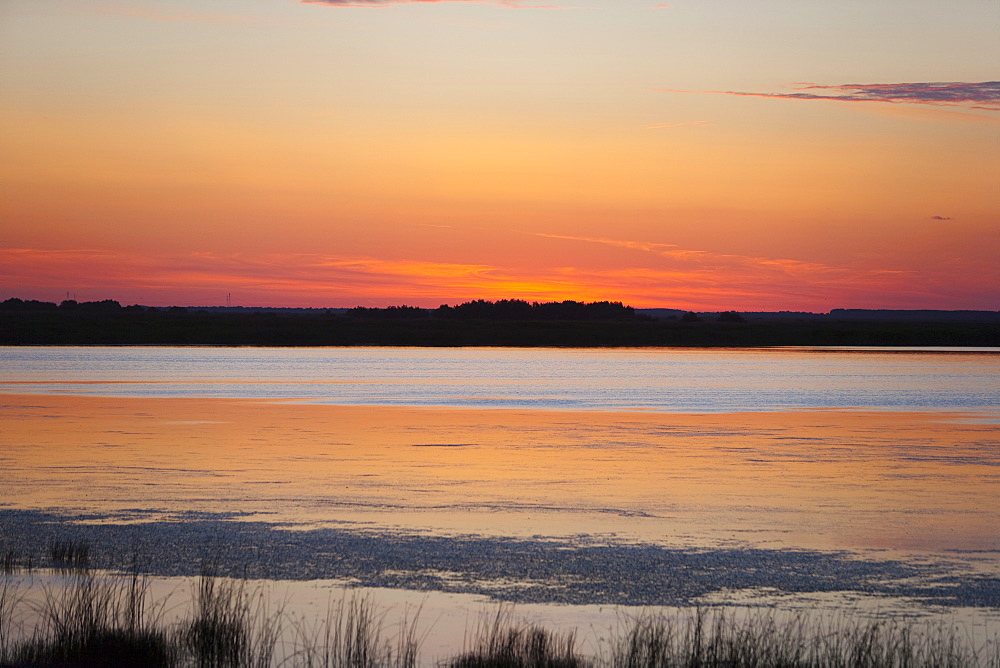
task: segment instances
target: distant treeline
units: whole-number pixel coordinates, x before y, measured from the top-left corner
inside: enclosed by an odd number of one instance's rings
[[[501,300],[493,302],[480,299],[455,306],[443,305],[434,310],[408,306],[392,306],[385,308],[358,307],[347,309],[244,309],[240,306],[223,309],[228,312],[252,311],[337,314],[349,317],[399,319],[432,317],[452,319],[519,320],[563,320],[574,321],[651,319],[647,316],[638,316],[633,308],[618,302],[607,301],[584,303],[568,300],[560,302],[539,303],[520,300]],[[112,300],[85,302],[67,300],[57,304],[50,302],[12,298],[0,303],[0,311],[13,312],[39,312],[44,311],[110,313],[125,310],[135,312],[157,310],[178,313],[201,309],[181,307],[150,307],[137,305],[122,307],[119,302]],[[203,310],[218,312],[218,307]]]
[[[406,306],[379,308],[358,307],[346,310],[345,315],[352,317],[387,318],[422,318],[429,317],[459,320],[551,321],[620,321],[649,320],[648,316],[639,316],[632,307],[616,302],[605,301],[588,303],[569,301],[543,303],[512,300],[487,301],[481,299],[453,306],[444,305],[432,310]]]
[[[0,312],[54,312],[58,310],[62,312],[78,311],[95,313],[100,312],[108,313],[120,311],[124,308],[133,311],[143,311],[149,308],[137,305],[123,308],[120,303],[114,300],[108,300],[88,302],[78,302],[74,300],[65,300],[59,304],[34,300],[24,300],[17,298],[12,298],[0,303]]]
[[[120,344],[125,345],[179,344],[198,345],[354,346],[372,345],[405,346],[552,346],[571,347],[694,346],[717,347],[816,346],[1000,346],[1000,321],[952,321],[936,319],[759,320],[733,312],[702,314],[683,312],[661,320],[618,302],[573,302],[530,303],[522,300],[476,301],[433,309],[409,307],[334,309],[207,309],[176,307],[123,306],[112,300],[89,302],[65,301],[59,304],[14,298],[0,303],[0,345]]]

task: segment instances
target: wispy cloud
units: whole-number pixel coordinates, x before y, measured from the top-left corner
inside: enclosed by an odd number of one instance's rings
[[[679,308],[705,308],[705,304],[749,310],[796,309],[796,304],[824,304],[829,308],[848,303],[878,306],[887,294],[909,306],[920,303],[924,286],[915,281],[913,271],[888,268],[863,268],[784,258],[759,257],[679,248],[675,245],[651,242],[557,235],[538,235],[549,238],[626,248],[658,256],[651,260],[637,259],[626,268],[574,273],[576,280],[613,291],[615,285],[625,286],[637,303],[672,304]]]
[[[688,126],[703,127],[712,127],[713,123],[708,121],[700,120],[698,121],[672,122],[659,123],[647,126],[647,129],[668,129]]]
[[[931,220],[940,221],[948,221],[952,220],[952,218],[947,216],[933,215],[935,216],[931,216]]]
[[[119,4],[104,4],[95,6],[93,10],[101,13],[122,16],[130,18],[187,23],[233,24],[231,25],[259,23],[257,19],[249,16],[230,13],[179,10],[163,11]]]
[[[876,102],[898,104],[947,105],[1000,112],[1000,81],[981,82],[943,82],[823,85],[811,83],[794,84],[792,92],[757,92],[708,90],[702,91],[667,89],[657,89],[663,92],[694,93],[707,93],[744,96],[807,100],[828,100],[854,102]]]
[[[703,250],[682,249],[672,244],[638,241],[560,235],[535,234],[542,237],[600,244],[646,252],[674,261],[673,268],[687,275],[693,265],[710,271],[725,270],[752,270],[771,274],[778,273],[795,277],[811,276],[816,277],[847,270],[819,263],[789,259],[758,257],[730,254],[715,253]]]
[[[481,4],[492,4],[510,7],[533,8],[551,8],[555,5],[547,4],[543,5],[529,0],[299,0],[303,4],[317,4],[335,7],[381,7],[404,4],[432,4],[448,2],[473,2]]]
[[[844,304],[884,307],[886,294],[907,307],[917,307],[926,296],[922,291],[927,287],[914,282],[914,272],[903,270],[848,267],[784,258],[765,258],[676,248],[668,244],[553,235],[545,235],[550,238],[596,243],[648,252],[659,257],[650,261],[638,259],[628,267],[600,270],[564,268],[562,273],[605,294],[625,293],[625,300],[640,304],[656,304],[695,310],[736,308],[744,310],[816,309],[819,304],[828,309]]]
[[[58,301],[69,291],[82,301],[111,298],[126,303],[204,305],[221,304],[226,293],[232,292],[240,304],[275,304],[327,306],[380,305],[453,301],[480,297],[494,299],[516,296],[538,300],[597,299],[588,286],[557,275],[531,274],[489,265],[296,253],[228,254],[204,252],[164,255],[151,255],[90,249],[48,250],[25,248],[0,248],[0,286],[34,286],[21,291],[0,290],[0,300],[10,296]]]
[[[650,252],[662,253],[669,252],[677,248],[675,244],[666,244],[654,242],[633,241],[604,238],[587,237],[538,233],[532,233],[536,236],[544,238],[557,239],[602,244],[611,246],[631,249]]]
[[[666,243],[559,235],[536,235],[560,243],[586,243],[628,249],[636,253],[604,268],[572,264],[573,254],[557,254],[563,265],[526,267],[303,253],[217,253],[151,254],[95,249],[46,250],[0,248],[0,301],[9,297],[61,301],[68,291],[79,301],[115,299],[124,304],[173,305],[220,305],[231,292],[235,304],[330,307],[408,305],[433,306],[479,298],[491,299],[514,298],[542,301],[614,299],[636,306],[664,306],[697,310],[813,310],[849,306],[872,308],[993,308],[998,269],[990,266],[971,271],[966,261],[931,275],[919,271],[827,264],[784,258],[755,257],[684,249]]]

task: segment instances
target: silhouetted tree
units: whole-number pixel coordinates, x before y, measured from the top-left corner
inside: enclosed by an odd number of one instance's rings
[[[603,302],[583,303],[567,299],[561,302],[529,303],[523,300],[501,300],[494,302],[481,299],[460,304],[453,307],[443,305],[434,311],[435,317],[471,320],[538,321],[623,321],[645,319],[638,317],[633,308],[624,306],[621,302]]]
[[[0,303],[0,310],[9,311],[46,311],[55,310],[59,307],[53,302],[45,302],[34,300],[24,300],[17,298],[11,298]]]
[[[77,305],[78,310],[94,313],[92,312],[99,312],[104,313],[120,311],[122,307],[118,301],[107,299],[109,300],[86,302],[82,302]]]

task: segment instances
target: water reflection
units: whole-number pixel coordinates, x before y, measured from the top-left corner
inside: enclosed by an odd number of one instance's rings
[[[343,405],[433,406],[554,410],[647,410],[689,412],[775,411],[793,408],[858,408],[892,410],[997,410],[1000,393],[1000,354],[942,352],[832,351],[828,349],[715,350],[697,349],[538,349],[315,348],[40,347],[0,349],[4,370],[0,378],[0,392],[139,397],[198,397],[287,399]]]
[[[336,406],[215,399],[148,399],[39,395],[9,396],[0,409],[1,484],[9,507],[111,512],[124,519],[145,519],[190,511],[247,513],[249,518],[304,526],[348,526],[458,534],[570,536],[583,533],[674,545],[745,545],[822,548],[993,549],[1000,547],[1000,512],[992,501],[1000,496],[1000,450],[995,425],[964,418],[973,416],[907,412],[811,411],[700,414],[487,410]]]

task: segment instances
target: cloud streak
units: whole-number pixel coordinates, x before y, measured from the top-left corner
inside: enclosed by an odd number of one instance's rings
[[[667,89],[656,89],[661,92],[723,94],[727,95],[805,100],[827,100],[851,102],[878,102],[883,103],[958,106],[974,109],[1000,111],[1000,81],[981,82],[942,82],[822,85],[811,83],[794,84],[794,92],[760,92],[708,90],[702,91]]]
[[[388,259],[317,254],[225,254],[202,252],[174,255],[151,255],[92,249],[45,250],[29,248],[0,248],[0,285],[35,285],[35,290],[11,291],[0,288],[0,300],[13,296],[59,301],[69,289],[79,300],[116,299],[122,302],[152,305],[219,305],[230,291],[242,305],[334,306],[420,304],[437,306],[441,302],[483,297],[493,299],[520,296],[539,300],[598,299],[589,287],[558,275],[526,273],[489,265]]]
[[[973,280],[965,262],[928,279],[917,272],[886,268],[841,266],[784,258],[765,258],[682,249],[670,244],[604,238],[538,234],[554,243],[587,243],[631,250],[636,254],[613,267],[597,268],[572,264],[571,255],[561,254],[563,265],[534,268],[304,253],[221,253],[151,254],[95,249],[52,250],[0,248],[0,301],[9,297],[60,301],[69,290],[80,301],[115,299],[124,304],[173,305],[220,305],[231,292],[236,304],[328,307],[408,305],[433,307],[478,298],[491,299],[514,298],[542,301],[614,299],[636,306],[663,306],[696,310],[823,310],[837,307],[892,308],[926,308],[928,303],[975,309],[995,302],[996,269],[986,268]]]
[[[671,261],[673,266],[668,270],[681,275],[691,275],[692,271],[701,270],[712,272],[733,272],[741,274],[754,273],[759,279],[766,275],[774,276],[780,275],[797,279],[811,279],[843,273],[855,273],[857,270],[792,259],[757,257],[730,254],[714,253],[702,250],[682,249],[675,245],[651,242],[560,235],[536,234],[541,237],[605,245],[635,250],[653,254]]]
[[[182,11],[159,11],[145,8],[122,5],[101,5],[92,10],[102,13],[138,19],[187,23],[229,24],[234,25],[260,23],[256,18],[230,13]]]
[[[648,126],[646,129],[668,129],[688,126],[699,127],[712,127],[713,123],[703,120],[698,121],[676,122],[669,122],[659,123]]]
[[[534,4],[529,0],[300,0],[301,4],[315,4],[336,7],[361,7],[370,8],[406,4],[434,4],[448,2],[473,2],[481,4],[492,4],[510,7],[533,8],[551,8],[553,5],[542,5]]]
[[[566,240],[602,244],[610,246],[663,254],[669,252],[673,252],[677,245],[651,242],[620,240],[605,238],[586,237],[540,233],[534,233],[534,235],[542,238]]]

